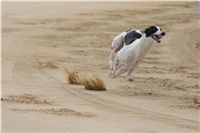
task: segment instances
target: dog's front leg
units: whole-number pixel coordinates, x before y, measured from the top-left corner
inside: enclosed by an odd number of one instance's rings
[[[135,68],[138,64],[138,61],[136,61],[132,67],[133,68],[129,68],[128,71],[127,78],[129,81],[133,81],[133,79],[132,74]]]
[[[133,81],[132,72],[133,72],[133,68],[132,68],[128,70],[127,78],[129,81]]]
[[[115,77],[116,77],[124,73],[128,70],[128,65],[126,63],[125,65],[120,68],[120,69],[116,71]]]

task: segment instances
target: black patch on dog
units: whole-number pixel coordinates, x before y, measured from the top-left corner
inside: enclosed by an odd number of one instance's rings
[[[137,39],[139,39],[143,36],[142,35],[134,30],[129,30],[129,31],[125,36],[125,45],[129,45]]]
[[[144,31],[146,35],[146,37],[148,37],[152,35],[152,34],[157,32],[157,30],[158,30],[156,26],[151,26],[148,28],[144,30],[146,31]]]

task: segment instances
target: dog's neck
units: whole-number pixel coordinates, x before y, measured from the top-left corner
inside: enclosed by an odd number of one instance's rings
[[[155,41],[155,40],[150,37],[146,37],[146,34],[144,33],[142,34],[141,43],[139,43],[138,47],[140,52],[141,50],[143,53],[147,53],[148,51],[152,46]]]
[[[146,42],[143,44],[149,45],[147,44],[152,44],[156,41],[151,37],[146,37],[146,36],[145,32],[143,35],[142,33],[142,40],[140,41]]]

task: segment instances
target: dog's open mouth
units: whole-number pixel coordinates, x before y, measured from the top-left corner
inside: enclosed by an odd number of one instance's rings
[[[150,36],[159,43],[161,42],[161,39],[164,35],[165,37],[165,32],[163,32],[159,35],[154,34]]]
[[[161,42],[161,38],[164,36],[160,35],[155,35],[155,34],[151,36],[153,39],[159,43]]]

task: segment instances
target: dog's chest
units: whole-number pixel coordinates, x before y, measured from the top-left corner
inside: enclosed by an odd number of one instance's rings
[[[135,49],[136,55],[136,60],[140,60],[147,54],[149,50],[152,46],[153,42],[149,42],[148,40],[146,40],[142,41],[139,45],[138,43],[138,47],[139,48]]]

